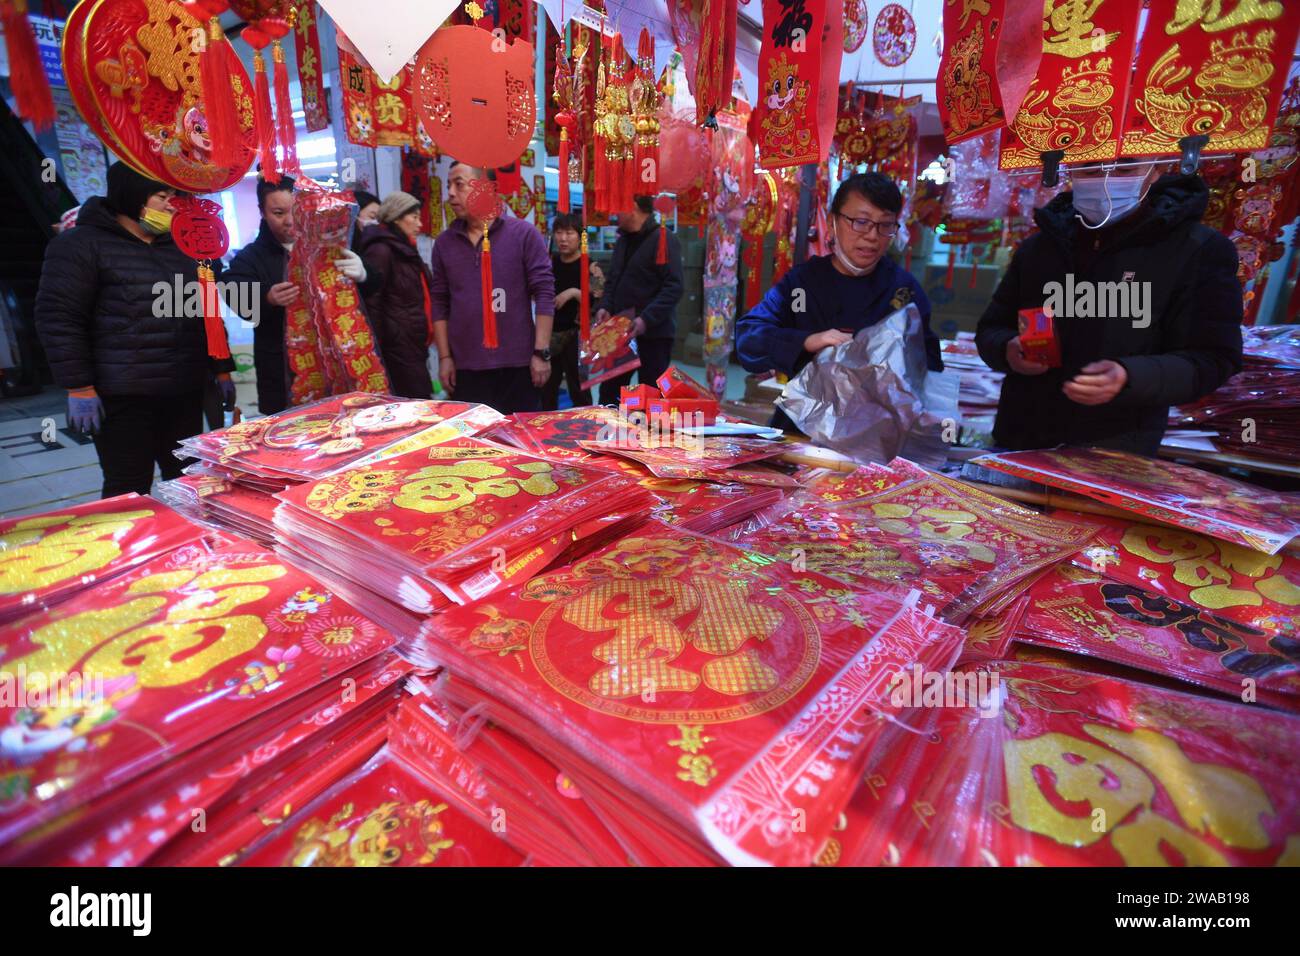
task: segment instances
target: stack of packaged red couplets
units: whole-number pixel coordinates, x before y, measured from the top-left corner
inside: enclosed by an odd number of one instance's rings
[[[662,523],[700,534],[716,533],[782,500],[786,492],[779,488],[763,488],[738,482],[723,484],[709,481],[647,478],[641,482],[660,502],[653,510],[653,516]]]
[[[427,639],[452,676],[439,689],[454,708],[476,708],[562,769],[623,845],[661,863],[725,862],[806,865],[812,862],[850,796],[867,758],[867,728],[886,705],[894,675],[914,665],[943,672],[956,660],[965,634],[915,609],[912,598],[892,588],[857,593],[820,574],[805,572],[722,543],[650,522],[639,533],[561,570],[542,575],[469,606],[453,609],[426,626]]]
[[[955,622],[1001,611],[1044,569],[1071,556],[1089,543],[1092,525],[1046,516],[983,493],[963,483],[931,475],[911,463],[899,461],[894,473],[901,480],[872,494],[843,501],[829,501],[815,493],[799,492],[726,533],[728,539],[784,562],[792,562],[856,586],[872,587],[874,582],[920,588],[948,620]],[[860,488],[841,485],[850,495]]]
[[[519,866],[525,859],[489,828],[454,808],[385,750],[302,808],[293,807],[293,814],[257,843],[256,849],[241,858],[240,866],[334,867]]]
[[[622,457],[643,464],[654,477],[748,483],[787,488],[797,487],[797,482],[792,476],[764,468],[742,467],[780,456],[786,450],[778,443],[760,439],[711,437],[702,438],[677,434],[665,436],[628,430],[614,439],[605,441],[579,441],[580,447],[588,451]]]
[[[451,805],[499,835],[534,865],[559,866],[616,866],[630,863],[630,856],[566,773],[518,738],[484,718],[482,708],[467,710],[456,708],[437,692],[427,689],[404,701],[390,720],[390,753],[430,783]]]
[[[838,841],[853,848],[839,857],[847,865],[1138,866],[1217,865],[1279,866],[1299,864],[1300,800],[1294,784],[1300,771],[1300,718],[1248,704],[1217,700],[1102,675],[1037,664],[1006,661],[958,667],[944,691],[944,705],[931,708],[932,734],[911,734],[873,756]],[[958,686],[985,690],[979,707],[961,706],[952,692]]]
[[[378,598],[418,616],[484,596],[512,581],[525,580],[554,562],[574,541],[627,526],[623,523],[646,516],[654,499],[631,478],[579,464],[562,464],[482,440],[465,437],[340,473],[284,492],[274,520],[286,553],[327,568]],[[364,608],[383,614],[367,601]]]
[[[1124,583],[1065,562],[1035,584],[1028,593],[1029,603],[1016,635],[1018,641],[1111,661],[1214,689],[1239,700],[1249,700],[1300,712],[1300,647],[1293,637],[1278,636],[1128,583]]]
[[[0,859],[42,861],[73,850],[94,834],[107,833],[106,825],[148,828],[152,802],[164,798],[173,784],[191,783],[328,707],[355,703],[362,680],[375,679],[375,658],[389,650],[395,639],[333,594],[252,543],[220,533],[209,543],[188,545],[151,560],[9,627],[0,655],[0,668],[17,676],[17,695],[0,702],[0,787],[7,796],[0,806]]]
[[[608,466],[612,465],[611,457],[582,449],[580,442],[601,440],[614,431],[626,427],[626,420],[618,410],[601,406],[589,406],[558,411],[512,414],[486,432],[484,436],[513,446],[548,460]]]
[[[157,500],[132,493],[44,514],[0,520],[0,626],[73,597],[155,557],[200,540],[205,531]]]
[[[978,457],[974,463],[1040,483],[1074,492],[1144,517],[1274,555],[1300,532],[1300,513],[1295,495],[1285,495],[1173,462],[1107,449],[1060,448],[1052,450],[1002,453]]]
[[[231,530],[266,547],[273,547],[275,538],[272,517],[278,503],[273,495],[235,481],[202,474],[185,474],[176,479],[158,483],[152,495],[193,520],[215,528]]]
[[[240,482],[243,473],[258,477],[266,484],[279,483],[279,489],[312,480],[384,454],[399,442],[436,431],[435,426],[445,425],[468,435],[499,421],[501,416],[484,406],[458,402],[407,400],[362,393],[352,393],[324,399],[264,418],[243,422],[182,441],[183,455],[199,458],[213,474]]]

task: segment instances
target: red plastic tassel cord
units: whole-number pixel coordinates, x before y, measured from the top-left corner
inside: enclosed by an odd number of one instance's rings
[[[970,288],[975,288],[977,285],[978,271],[978,261],[972,257],[971,271],[968,284]]]
[[[667,227],[665,223],[660,222],[657,248],[655,261],[657,265],[665,265],[667,261]]]
[[[278,40],[273,45],[275,103],[278,145],[282,152],[281,173],[296,175],[301,173],[296,152],[296,136],[287,68],[283,48]]]
[[[233,55],[218,20],[214,17],[208,21],[207,40],[199,54],[205,117],[208,123],[208,135],[211,142],[211,160],[215,166],[232,167],[239,165],[243,143],[231,83],[228,57]]]
[[[201,263],[198,268],[198,278],[200,283],[206,341],[209,357],[216,359],[226,359],[231,358],[221,310],[221,302],[213,271],[207,263]]]
[[[910,244],[906,247],[905,256],[905,262],[904,266],[905,270],[910,272],[912,259],[912,247]]]
[[[579,309],[580,323],[580,343],[584,344],[590,340],[590,276],[589,255],[586,225],[586,206],[584,203],[584,219],[580,242],[580,305]]]
[[[266,72],[265,61],[261,50],[254,50],[255,91],[254,103],[255,113],[255,124],[258,140],[262,178],[271,181],[278,181],[280,174],[276,152],[276,127],[270,99],[270,84]]]
[[[9,61],[9,80],[19,115],[29,120],[38,131],[49,128],[55,119],[55,109],[48,80],[40,59],[40,55],[34,32],[28,17],[27,0],[0,0],[0,22],[3,26]]]
[[[560,213],[568,213],[570,209],[570,189],[568,168],[569,162],[569,144],[567,128],[562,127],[560,131],[559,154],[558,162],[559,179],[557,209]]]
[[[494,290],[492,278],[490,243],[488,236],[491,220],[486,220],[483,225],[484,231],[482,243],[481,271],[484,333],[483,344],[485,348],[494,349],[499,347],[497,324],[493,306]]]
[[[946,273],[944,287],[947,289],[952,289],[955,269],[956,252],[954,247],[950,247],[947,272]]]

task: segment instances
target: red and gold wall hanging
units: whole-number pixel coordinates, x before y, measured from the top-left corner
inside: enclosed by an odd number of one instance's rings
[[[164,0],[105,0],[75,7],[64,32],[63,58],[70,91],[80,112],[114,152],[141,173],[185,192],[208,193],[228,188],[241,178],[253,160],[255,145],[253,87],[215,19],[204,25],[179,4]],[[226,120],[219,128],[212,123],[213,115]],[[205,38],[202,43],[191,43],[196,36]]]
[[[1134,74],[1134,90],[1123,126],[1122,156],[1154,156],[1180,152],[1179,140],[1185,136],[1208,135],[1205,152],[1259,150],[1267,145],[1272,118],[1276,114],[1300,28],[1300,6],[1278,2],[1192,3],[1185,0],[1151,0],[1142,46]]]
[[[728,105],[731,98],[731,81],[734,67],[738,8],[736,0],[669,0],[668,6],[674,41],[684,57],[688,84],[696,103],[696,123],[711,125],[711,116]]]
[[[1051,0],[1042,23],[1042,58],[1034,79],[1002,137],[1001,169],[1033,168],[1043,165],[1042,153],[1064,151],[1063,162],[1078,164],[1113,160],[1117,157],[1125,104],[1128,100],[1130,68],[1136,46],[1140,7],[1126,0],[1103,0],[1084,5],[1071,0]]]
[[[414,145],[412,104],[413,90],[413,68],[407,66],[386,83],[372,73],[370,80],[372,92],[372,110],[376,134],[376,145],[383,146],[410,147]]]
[[[877,59],[883,64],[890,67],[899,67],[909,59],[915,48],[917,37],[916,24],[910,12],[900,4],[891,3],[885,5],[877,15],[872,31],[873,39],[873,51]],[[845,3],[846,12],[849,4]]]
[[[378,145],[377,130],[372,106],[374,74],[346,46],[343,42],[339,42],[338,49],[343,100],[343,115],[346,125],[346,137],[352,143],[373,148]]]
[[[213,200],[183,196],[173,198],[174,213],[171,233],[178,249],[196,261],[198,278],[201,288],[202,307],[208,356],[217,359],[229,359],[230,353],[222,312],[222,306],[215,280],[212,263],[219,263],[229,249],[229,236],[221,212],[221,206]]]
[[[329,128],[329,119],[323,83],[321,47],[318,32],[318,8],[314,0],[302,0],[295,5],[296,14],[295,35],[296,61],[304,113],[304,125],[308,131],[317,131]]]
[[[451,26],[438,29],[420,49],[415,66],[414,108],[417,116],[440,151],[485,169],[509,166],[517,161],[533,136],[537,107],[534,86],[533,44],[517,38],[506,44],[490,32],[467,26]]]
[[[848,53],[858,52],[871,30],[871,24],[867,0],[844,0],[844,36],[843,41],[844,51]]]
[[[755,184],[746,205],[741,227],[741,235],[743,242],[741,257],[744,268],[745,292],[744,311],[749,311],[757,305],[764,291],[761,283],[764,237],[773,230],[778,204],[778,189],[776,180],[772,172],[762,171],[755,179]]]
[[[763,168],[771,169],[824,161],[829,152],[835,124],[839,68],[843,52],[843,20],[837,0],[815,0],[811,9],[792,0],[763,0],[764,32],[759,60],[760,97],[753,113],[750,135],[756,145]]]
[[[946,141],[950,144],[1005,126],[1010,118],[1015,116],[1039,66],[1044,25],[1041,8],[1037,4],[1008,0],[950,0],[944,5],[943,24],[944,51],[936,87],[937,102]]]

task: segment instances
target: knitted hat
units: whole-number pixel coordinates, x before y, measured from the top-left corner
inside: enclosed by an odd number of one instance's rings
[[[137,219],[152,193],[170,189],[165,184],[142,175],[122,161],[117,161],[108,169],[107,178],[106,200],[113,212]]]
[[[400,191],[394,191],[387,195],[380,205],[378,217],[380,222],[387,223],[392,223],[409,213],[421,209],[421,204],[417,199],[408,193]]]

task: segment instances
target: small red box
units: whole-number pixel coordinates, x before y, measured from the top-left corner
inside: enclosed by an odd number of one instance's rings
[[[664,397],[675,399],[690,399],[713,400],[715,397],[710,390],[679,370],[674,366],[670,366],[658,379],[656,384]]]
[[[679,424],[689,427],[699,424],[704,425],[714,424],[720,409],[717,399],[681,398],[659,398],[650,400],[647,411],[651,418],[667,417],[671,420],[672,416],[677,415]],[[702,417],[696,419],[697,414]]]
[[[1045,365],[1050,368],[1058,368],[1062,365],[1059,344],[1055,331],[1053,317],[1050,313],[1040,308],[1021,309],[1018,315],[1020,348],[1022,353],[1027,360]]]
[[[650,401],[663,398],[660,392],[656,387],[640,384],[634,388],[625,386],[620,389],[620,405],[625,409],[632,411],[645,411]]]

